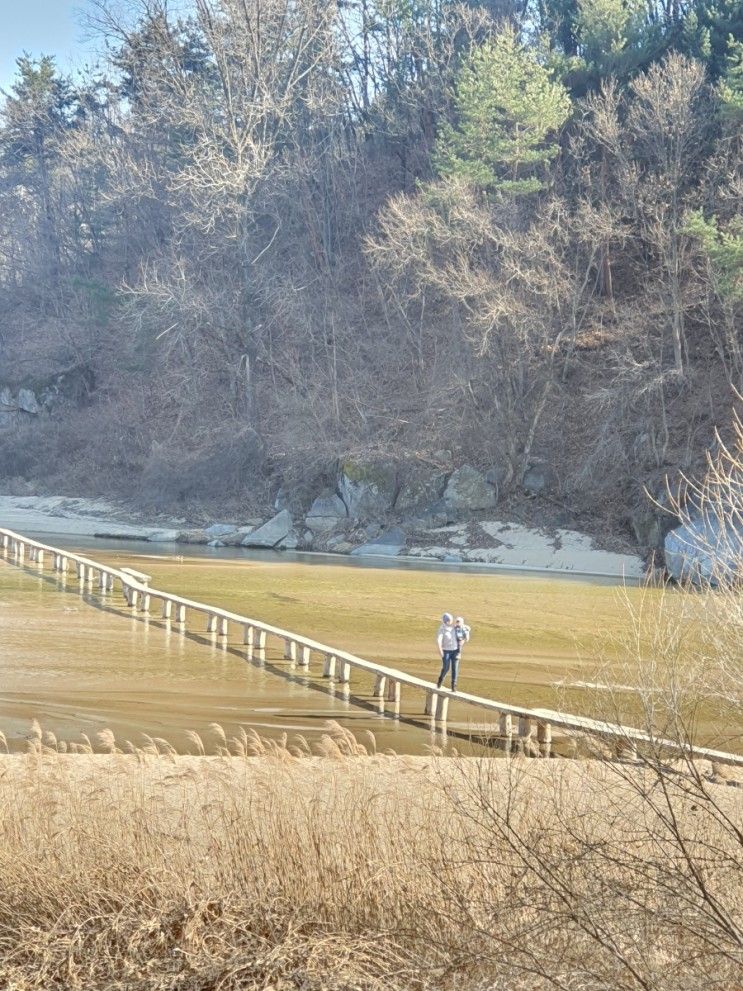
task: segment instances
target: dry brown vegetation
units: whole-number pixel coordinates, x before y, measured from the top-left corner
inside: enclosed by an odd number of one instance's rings
[[[306,989],[349,988],[629,989],[735,988],[743,967],[741,794],[703,764],[614,763],[380,756],[332,725],[313,757],[304,741],[269,743],[247,733],[231,743],[214,727],[225,757],[174,758],[155,740],[135,754],[72,756],[57,753],[54,738],[37,733],[27,757],[5,758],[0,766],[0,985],[15,989]],[[101,742],[115,752],[115,742],[104,733]]]
[[[586,0],[555,15],[549,4],[304,0],[190,0],[174,7],[163,0],[90,0],[87,6],[110,62],[71,85],[50,63],[24,62],[0,118],[0,359],[8,382],[60,386],[55,413],[0,434],[1,475],[58,487],[134,495],[147,502],[218,510],[228,499],[265,501],[281,480],[319,489],[347,454],[391,455],[406,463],[451,451],[454,462],[497,468],[501,496],[518,498],[523,471],[532,459],[548,461],[555,477],[554,493],[573,517],[600,512],[621,526],[668,471],[694,466],[717,425],[726,424],[741,377],[739,292],[735,289],[742,166],[735,103],[716,83],[728,68],[727,35],[739,30],[726,3],[718,17],[707,4],[640,4],[637,38],[618,63],[589,65],[606,40],[589,41],[587,23],[627,15],[625,7]],[[550,72],[570,90],[573,107],[541,191],[524,197],[495,196],[437,173],[436,137],[457,124],[453,97],[462,64],[508,21],[540,62],[550,46]],[[713,52],[704,56],[704,18],[713,25]],[[633,516],[640,544],[649,539]]]

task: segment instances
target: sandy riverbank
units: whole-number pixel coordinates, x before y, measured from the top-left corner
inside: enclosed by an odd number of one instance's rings
[[[563,528],[554,533],[505,521],[491,520],[473,524],[459,524],[431,530],[427,544],[421,545],[412,540],[405,557],[423,561],[436,560],[451,564],[491,566],[500,570],[530,571],[636,580],[644,574],[644,563],[638,555],[613,552],[599,548],[589,536]],[[103,500],[49,496],[5,496],[0,496],[0,526],[28,535],[76,537],[107,536],[156,541],[169,533],[189,528],[185,520],[177,519],[155,521],[142,516],[136,520],[132,511]]]

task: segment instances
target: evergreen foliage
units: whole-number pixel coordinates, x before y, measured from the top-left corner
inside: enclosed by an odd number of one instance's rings
[[[486,191],[518,195],[534,193],[544,188],[547,167],[558,153],[557,134],[570,113],[570,99],[562,84],[551,79],[549,71],[539,63],[534,53],[522,47],[513,28],[506,28],[493,38],[476,47],[463,66],[456,81],[454,95],[456,124],[444,126],[436,148],[436,167],[440,176],[461,178]]]

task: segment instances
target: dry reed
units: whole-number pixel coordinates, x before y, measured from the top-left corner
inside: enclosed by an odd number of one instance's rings
[[[494,989],[650,989],[733,988],[741,967],[740,790],[711,782],[708,766],[668,767],[664,785],[672,803],[664,806],[643,766],[582,762],[379,756],[337,725],[331,725],[314,754],[305,740],[270,742],[249,731],[230,741],[214,726],[222,757],[174,757],[164,740],[148,739],[143,748],[119,747],[108,732],[98,738],[105,754],[93,754],[90,741],[75,748],[88,754],[82,759],[61,752],[52,735],[33,730],[29,755],[4,758],[0,765],[0,986],[18,991],[99,988],[143,991],[214,989]],[[676,833],[668,827],[668,807],[675,812]],[[192,733],[194,748],[203,755],[205,744]],[[694,887],[694,871],[703,874],[703,887]]]

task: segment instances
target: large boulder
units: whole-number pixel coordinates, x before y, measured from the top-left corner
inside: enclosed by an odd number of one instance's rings
[[[447,474],[442,470],[415,465],[405,476],[399,489],[395,503],[395,508],[397,512],[408,515],[415,510],[425,507],[440,500],[444,492],[447,481]]]
[[[329,531],[335,529],[339,524],[348,517],[346,506],[338,495],[328,490],[315,499],[308,512],[306,519],[306,526],[315,533]]]
[[[295,530],[291,530],[287,536],[280,541],[277,547],[282,550],[295,550],[300,547],[301,539],[300,535]]]
[[[554,473],[549,466],[541,462],[530,464],[523,476],[522,485],[524,490],[527,494],[536,496],[544,493],[555,487],[556,481]]]
[[[18,395],[17,404],[19,409],[30,414],[37,414],[41,411],[41,407],[34,392],[27,388],[20,388]]]
[[[496,505],[496,494],[494,488],[486,482],[485,478],[480,472],[468,465],[464,465],[452,473],[447,483],[443,498],[445,504],[449,509],[459,511],[473,511],[492,508]]]
[[[16,423],[19,413],[17,404],[9,388],[5,387],[0,390],[0,426],[11,426]]]
[[[221,523],[214,523],[205,529],[205,533],[211,538],[222,538],[226,535],[232,534],[237,531],[237,524]]]
[[[179,531],[177,541],[178,543],[198,545],[204,545],[208,544],[211,538],[206,531],[200,530]]]
[[[175,529],[162,529],[151,532],[146,539],[151,542],[177,542],[181,533]]]
[[[672,577],[680,582],[691,581],[698,584],[715,584],[739,574],[743,560],[743,531],[730,520],[723,524],[717,516],[701,514],[667,533],[664,543],[666,566]]]
[[[266,523],[244,537],[241,545],[245,547],[272,548],[279,544],[289,535],[293,527],[292,515],[286,510],[282,510]]]
[[[351,552],[352,556],[398,556],[406,546],[406,535],[401,529],[396,527],[382,532],[374,540],[357,547]]]
[[[349,516],[355,519],[374,519],[385,515],[391,511],[395,503],[398,485],[396,465],[390,461],[367,462],[348,458],[341,465],[338,487]]]

